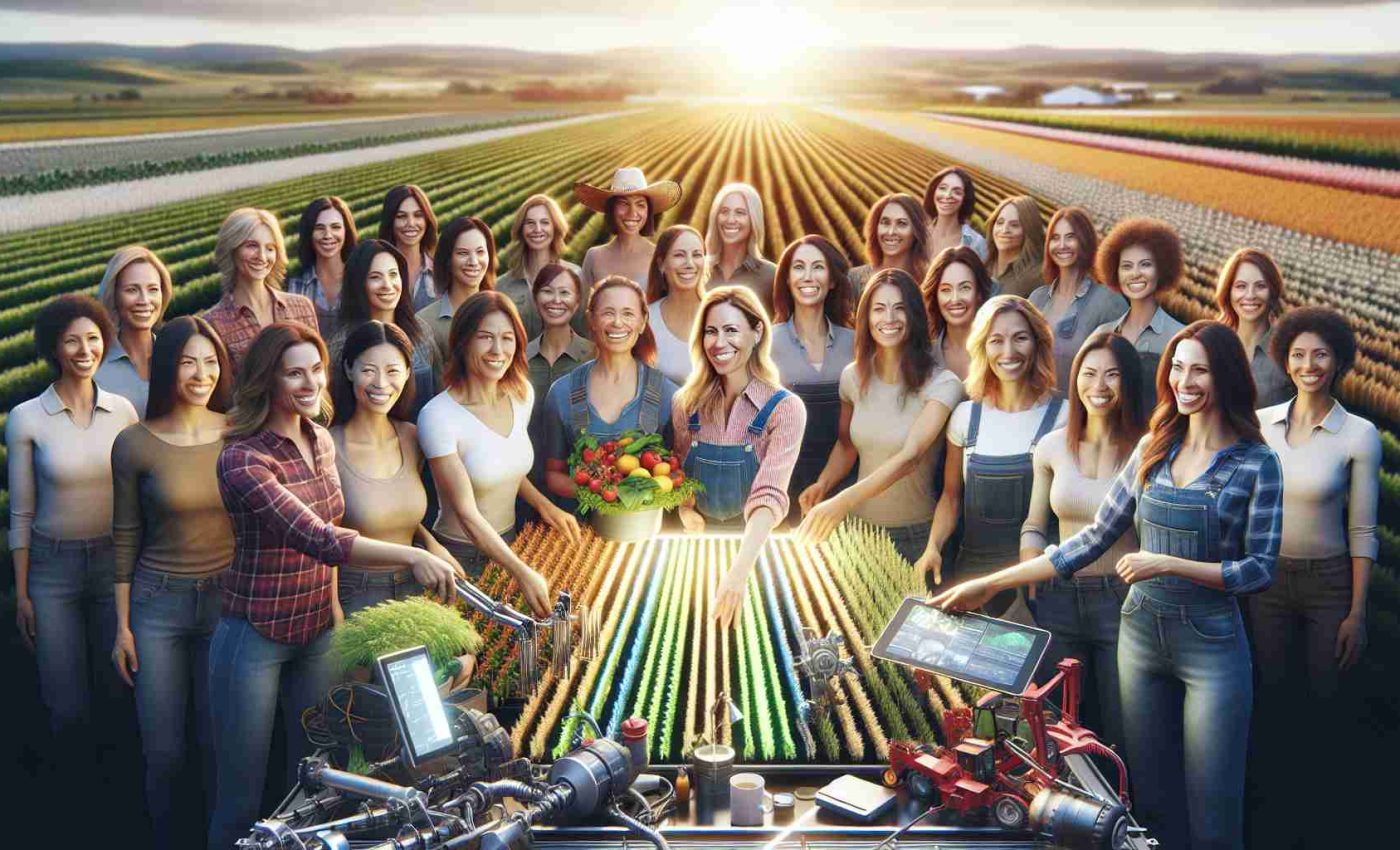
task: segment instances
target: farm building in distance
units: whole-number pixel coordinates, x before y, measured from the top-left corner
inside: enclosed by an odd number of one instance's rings
[[[976,102],[984,102],[993,98],[1003,97],[1008,93],[1004,87],[995,85],[970,85],[957,88],[957,92],[971,98]]]
[[[1116,105],[1123,101],[1118,95],[1101,91],[1083,86],[1071,85],[1054,90],[1041,96],[1040,103],[1044,106],[1107,106]]]

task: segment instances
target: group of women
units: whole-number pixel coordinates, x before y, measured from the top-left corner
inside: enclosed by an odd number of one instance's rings
[[[113,670],[136,694],[148,808],[162,846],[184,843],[173,818],[173,781],[190,755],[203,750],[215,799],[208,846],[226,849],[257,818],[278,706],[290,731],[332,685],[328,636],[347,613],[427,589],[449,599],[453,581],[494,562],[510,572],[537,614],[553,604],[549,584],[509,547],[526,513],[577,540],[567,459],[578,436],[660,431],[703,492],[677,513],[685,531],[732,530],[743,540],[718,589],[717,617],[725,627],[739,614],[747,579],[769,534],[785,522],[815,543],[851,514],[886,529],[898,552],[942,589],[938,604],[1037,623],[1053,632],[1052,653],[1081,658],[1091,673],[1090,717],[1109,741],[1126,746],[1139,816],[1168,846],[1239,847],[1253,688],[1286,688],[1285,670],[1304,660],[1314,692],[1327,698],[1364,647],[1367,574],[1377,552],[1378,432],[1333,397],[1357,347],[1345,318],[1323,308],[1285,309],[1282,275],[1267,254],[1244,248],[1220,272],[1217,319],[1184,326],[1164,310],[1185,269],[1180,239],[1162,221],[1120,221],[1101,243],[1089,214],[1074,206],[1044,214],[1033,198],[1005,198],[976,232],[974,179],[956,166],[934,174],[923,196],[888,194],[873,205],[865,227],[867,264],[857,267],[827,238],[807,234],[766,259],[763,199],[748,184],[726,184],[712,200],[705,233],[681,224],[657,230],[683,190],[623,167],[607,186],[576,185],[576,200],[603,216],[609,238],[574,265],[563,260],[569,224],[553,198],[534,194],[518,209],[505,258],[484,221],[464,215],[440,227],[425,193],[408,184],[388,191],[375,239],[360,239],[350,209],[337,197],[313,200],[299,222],[300,273],[285,283],[289,258],[274,214],[239,208],[220,227],[214,254],[224,296],[202,316],[162,320],[173,291],[166,266],[144,247],[116,252],[93,298],[63,295],[42,309],[34,342],[59,376],[46,391],[12,410],[6,426],[19,629],[36,650],[43,698],[57,738],[79,756]],[[184,718],[192,707],[201,747],[186,743]],[[293,733],[286,749],[293,765],[307,742]],[[1249,633],[1236,600],[1251,599]]]

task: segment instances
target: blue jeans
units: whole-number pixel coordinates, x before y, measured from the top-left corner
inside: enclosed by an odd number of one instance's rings
[[[453,539],[434,532],[434,536],[443,546],[461,565],[469,578],[474,582],[480,579],[487,564],[491,563],[491,559],[472,543]],[[513,544],[517,536],[516,530],[512,530],[499,534],[507,545]]]
[[[1240,610],[1234,598],[1180,579],[1160,578],[1134,584],[1121,610],[1118,662],[1127,754],[1135,793],[1135,814],[1166,847],[1199,850],[1238,850],[1242,845],[1243,791],[1252,698],[1252,666]]]
[[[1102,741],[1112,744],[1122,744],[1123,738],[1118,661],[1120,610],[1128,594],[1128,586],[1116,576],[1083,576],[1067,580],[1058,577],[1038,586],[1033,608],[1036,624],[1052,633],[1052,638],[1036,679],[1042,682],[1052,677],[1059,661],[1070,656],[1084,664],[1085,725],[1099,733]]]
[[[35,610],[36,644],[35,651],[42,699],[49,713],[51,727],[60,747],[76,747],[75,753],[58,756],[58,763],[75,754],[89,764],[94,754],[81,755],[81,749],[89,744],[94,719],[114,716],[106,703],[121,704],[126,690],[109,659],[115,639],[116,625],[113,584],[114,564],[111,537],[58,541],[33,532],[29,552],[29,595]],[[101,712],[94,712],[94,701],[103,704]]]
[[[336,678],[330,651],[332,630],[327,630],[307,645],[284,644],[266,638],[244,619],[224,616],[219,622],[211,643],[209,692],[216,767],[216,802],[208,833],[209,850],[230,850],[237,838],[246,836],[254,821],[267,813],[259,811],[266,773],[275,714],[280,704],[288,734],[286,787],[291,788],[299,761],[314,751],[302,730],[301,716],[304,709],[322,702]]]
[[[884,531],[890,536],[898,553],[912,566],[922,555],[926,548],[931,532],[931,522],[926,522],[905,526],[883,526]]]
[[[411,570],[392,571],[388,570],[365,570],[341,567],[338,571],[338,588],[339,600],[344,614],[347,618],[358,611],[386,601],[406,599],[423,593],[423,588],[413,577]]]
[[[199,740],[194,760],[202,767],[205,789],[214,788],[213,758],[210,749],[208,670],[210,640],[219,621],[221,601],[216,578],[192,579],[139,569],[132,579],[130,607],[130,625],[137,652],[138,670],[134,677],[138,719],[146,768],[145,791],[156,847],[188,846],[189,841],[175,834],[180,819],[176,799],[180,780],[190,755],[186,745],[186,720],[192,701]]]

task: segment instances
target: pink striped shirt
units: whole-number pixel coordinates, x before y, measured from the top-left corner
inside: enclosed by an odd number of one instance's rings
[[[759,461],[759,468],[744,507],[744,516],[746,521],[758,507],[768,507],[779,520],[787,516],[789,508],[788,486],[800,449],[806,422],[806,411],[801,399],[790,393],[774,410],[762,435],[754,440],[754,449]],[[731,409],[726,424],[701,419],[698,437],[701,442],[719,445],[742,445],[747,439],[747,429],[762,408],[779,388],[754,379],[746,387]],[[687,424],[689,413],[676,403],[671,413],[675,444],[673,453],[682,465],[692,444],[692,437]]]

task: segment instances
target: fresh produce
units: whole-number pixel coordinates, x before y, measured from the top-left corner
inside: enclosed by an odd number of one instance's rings
[[[687,480],[684,474],[665,461],[671,457],[660,435],[629,431],[616,440],[599,441],[586,432],[579,437],[568,461],[575,487],[575,497],[580,515],[592,512],[611,514],[657,509],[671,510],[686,502],[704,488],[699,482]]]

